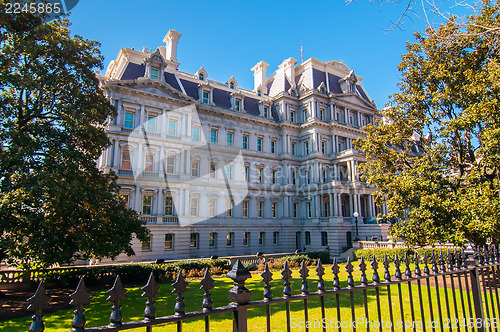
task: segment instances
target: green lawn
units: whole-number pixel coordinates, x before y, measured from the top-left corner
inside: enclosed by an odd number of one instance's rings
[[[88,306],[86,311],[87,327],[94,327],[108,324],[111,304],[106,298],[105,290],[93,292],[94,301]],[[145,298],[139,297],[142,293],[139,287],[128,288],[127,299],[121,302],[124,321],[142,320]],[[404,310],[404,319],[401,318],[398,285],[391,286],[391,296],[394,321],[412,321],[411,315],[408,284],[401,284],[401,294]],[[174,314],[175,295],[171,293],[172,285],[164,283],[160,285],[160,295],[156,300],[157,317]],[[47,331],[71,331],[72,310],[64,310],[46,316],[44,320]],[[186,312],[200,310],[204,292],[199,289],[199,280],[192,279],[189,284],[188,290],[185,296]],[[227,278],[217,278],[212,293],[214,308],[228,304],[227,292],[232,286],[232,281]],[[265,306],[249,309],[249,331],[266,331]],[[271,306],[272,319],[271,324],[273,331],[286,331],[285,304],[276,304]],[[231,313],[210,316],[212,331],[232,331]],[[7,332],[14,331],[27,331],[31,320],[29,317],[8,321],[0,322],[0,330]],[[246,285],[252,292],[252,300],[262,300],[263,284],[259,275],[253,275],[252,279],[248,279]],[[387,287],[383,286],[380,290],[381,319],[386,322],[390,320]],[[351,317],[350,298],[349,293],[340,294],[341,320],[347,322]],[[313,322],[321,320],[320,300],[317,298],[308,300],[309,320]],[[303,300],[290,303],[292,321],[298,323],[304,321]],[[378,320],[375,290],[367,290],[369,320]],[[325,296],[326,317],[335,321],[337,314],[335,295]],[[364,318],[365,312],[363,291],[354,291],[355,309],[355,316]],[[431,319],[425,280],[421,286],[424,304],[425,322],[429,332]],[[274,280],[271,284],[274,297],[282,296],[283,283],[280,272],[274,272],[273,276]],[[183,331],[202,331],[204,327],[204,319],[188,320],[183,326]],[[412,285],[413,304],[416,321],[421,321],[420,305],[417,285]],[[292,294],[300,293],[300,281],[298,270],[293,270]],[[434,319],[438,321],[438,309],[436,295],[436,288],[430,286]],[[332,274],[329,266],[325,266],[326,274],[324,278],[327,289],[332,289]],[[311,268],[308,281],[311,293],[316,289],[315,271]],[[174,323],[162,326],[154,327],[152,331],[176,331]],[[444,289],[440,288],[440,295],[443,317],[446,317]],[[452,290],[448,289],[451,317],[455,318]],[[459,290],[455,291],[459,317],[463,317]],[[347,273],[342,265],[340,277],[342,287],[346,287]],[[360,279],[360,272],[354,272],[355,281]],[[320,328],[311,328],[310,331],[320,331]],[[383,270],[379,268],[379,274],[383,278]],[[467,300],[465,296],[466,313],[468,313]],[[351,328],[342,328],[342,331],[351,331]],[[364,326],[357,331],[367,331]],[[292,325],[292,330],[305,330],[298,327],[294,329]],[[442,286],[442,276],[438,281]],[[378,330],[374,326],[371,330]],[[424,330],[417,327],[417,331]],[[372,277],[370,272],[368,279]],[[498,307],[496,311],[498,317]]]

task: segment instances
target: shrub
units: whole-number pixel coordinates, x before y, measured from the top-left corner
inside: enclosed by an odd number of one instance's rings
[[[437,258],[440,254],[440,249],[424,248],[413,249],[413,248],[377,248],[373,249],[359,249],[354,252],[355,259],[359,259],[362,257],[366,260],[372,261],[373,257],[379,262],[383,262],[386,254],[389,262],[394,262],[397,253],[399,260],[403,261],[407,252],[410,257],[413,264],[414,260],[415,250],[418,254],[419,258],[419,262],[423,262],[424,254],[427,254],[427,257],[430,258],[433,250]],[[447,250],[443,250],[443,255],[446,255]]]
[[[322,251],[318,252],[314,252],[306,253],[307,257],[308,257],[315,262],[319,259],[321,260],[322,264],[331,264],[332,262],[330,255],[331,254],[327,251]]]

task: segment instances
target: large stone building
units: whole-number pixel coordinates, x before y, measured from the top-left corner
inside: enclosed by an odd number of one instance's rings
[[[380,118],[376,105],[370,100],[361,84],[361,78],[339,61],[324,62],[311,58],[299,64],[292,58],[286,59],[273,74],[267,75],[267,65],[263,60],[254,66],[254,90],[241,89],[233,76],[224,83],[211,80],[203,67],[192,75],[178,70],[177,43],[181,34],[171,29],[164,38],[165,45],[154,51],[123,48],[100,79],[105,93],[118,112],[118,116],[110,120],[107,130],[112,143],[99,160],[99,165],[106,170],[113,169],[118,175],[121,192],[128,205],[138,211],[151,231],[151,240],[147,243],[134,242],[137,257],[119,259],[146,260],[282,252],[328,250],[335,256],[350,246],[356,235],[354,214],[359,213],[359,238],[386,237],[388,225],[375,223],[377,213],[385,212],[375,205],[371,195],[375,189],[359,181],[355,166],[366,160],[353,147],[353,140],[364,135],[361,127]]]

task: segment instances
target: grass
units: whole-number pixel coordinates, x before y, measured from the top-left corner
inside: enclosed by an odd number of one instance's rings
[[[391,305],[389,305],[386,286],[379,288],[380,294],[381,319],[385,322],[390,320],[389,308],[393,310],[393,322],[412,322],[408,284],[391,285]],[[87,328],[108,325],[111,303],[106,300],[105,290],[93,292],[94,301],[86,309]],[[127,293],[127,299],[121,302],[124,322],[143,319],[143,312],[146,299],[140,296],[142,292],[139,287],[129,287]],[[46,331],[71,331],[72,310],[65,310],[47,315],[44,319]],[[157,317],[174,314],[175,294],[171,294],[172,286],[163,282],[160,286],[160,295],[156,300]],[[198,311],[202,309],[203,291],[199,290],[199,280],[192,279],[189,284],[185,297],[186,312]],[[216,278],[212,296],[214,307],[224,306],[228,304],[227,292],[233,285],[229,278]],[[261,306],[249,309],[248,316],[248,331],[266,331],[266,306]],[[273,331],[286,331],[285,303],[271,305],[271,327]],[[232,331],[232,312],[210,316],[211,331]],[[437,289],[431,285],[429,289],[431,293],[434,324],[439,323],[438,307],[436,293],[440,295],[442,314],[444,318],[448,317],[445,307],[445,293],[443,288]],[[305,330],[301,327],[297,325],[304,322],[304,301],[295,301],[290,303],[292,330]],[[0,322],[0,330],[6,332],[28,330],[31,319],[27,317]],[[321,331],[318,324],[321,320],[320,298],[308,299],[309,321],[317,323],[315,329],[312,325],[310,331]],[[252,291],[252,300],[261,300],[263,288],[260,275],[256,274],[246,281],[246,287]],[[351,318],[350,293],[344,293],[339,295],[341,318],[345,325]],[[366,290],[369,319],[378,322],[376,294],[374,289]],[[336,295],[324,296],[326,317],[334,322],[337,316]],[[363,290],[353,292],[355,307],[355,318],[365,318],[365,312]],[[426,328],[429,331],[431,322],[426,283],[424,279],[421,286]],[[417,284],[411,284],[415,321],[421,321],[420,305]],[[280,272],[274,272],[271,284],[274,297],[281,297],[283,288]],[[204,327],[204,319],[195,319],[184,322],[183,331],[202,331]],[[469,310],[464,286],[465,315],[462,311],[459,289],[454,290],[458,311],[458,317],[467,317]],[[294,295],[300,293],[301,282],[298,271],[293,270],[292,290]],[[315,272],[311,267],[308,280],[310,291],[315,292],[317,284]],[[450,306],[451,318],[455,318],[454,302],[450,283],[448,280],[448,299]],[[152,331],[176,331],[176,324],[168,324],[154,327]],[[327,289],[332,289],[332,272],[326,267],[325,284]],[[341,286],[346,287],[347,273],[342,265],[340,276]],[[403,317],[400,312],[399,288],[401,293],[401,302],[404,312]],[[360,272],[354,272],[355,281],[360,279]],[[353,328],[345,327],[341,331],[351,331]],[[132,331],[145,331],[145,328],[129,330]],[[422,327],[416,326],[415,331],[422,331]],[[379,275],[383,277],[383,270],[379,268]],[[367,329],[358,325],[358,331]],[[372,330],[378,330],[375,325],[371,325]],[[438,284],[443,285],[441,276]],[[395,327],[396,332],[403,329]],[[387,325],[382,330],[388,330]],[[444,330],[457,330],[449,328]]]

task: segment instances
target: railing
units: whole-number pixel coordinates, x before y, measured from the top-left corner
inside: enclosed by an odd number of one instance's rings
[[[392,249],[395,248],[405,248],[409,247],[403,242],[383,241],[358,241],[358,245],[359,249],[364,249],[387,248]],[[442,249],[448,249],[453,250],[457,248],[454,244],[439,244],[431,247],[427,247],[425,248]]]
[[[213,309],[211,294],[214,284],[208,269],[200,283],[204,293],[200,311],[186,313],[184,299],[188,284],[180,271],[173,285],[173,293],[177,294],[174,307],[175,315],[157,318],[154,299],[158,295],[158,289],[152,272],[147,283],[142,289],[147,300],[143,320],[123,323],[120,300],[125,299],[125,290],[118,275],[112,288],[107,292],[109,301],[113,302],[109,325],[85,329],[84,306],[91,302],[91,294],[87,291],[83,278],[79,283],[76,290],[71,296],[76,309],[72,323],[73,331],[116,331],[141,327],[150,332],[153,326],[168,323],[177,323],[177,331],[181,331],[185,320],[204,317],[205,331],[210,331],[210,316],[228,312],[233,312],[233,331],[244,332],[248,330],[248,309],[262,307],[266,309],[265,319],[267,332],[276,322],[271,322],[271,306],[281,303],[285,304],[287,332],[293,327],[305,328],[316,327],[333,330],[377,330],[382,331],[407,330],[456,330],[473,331],[498,330],[497,313],[500,313],[500,303],[498,293],[498,278],[500,271],[500,257],[497,246],[489,246],[469,257],[463,252],[432,253],[432,257],[406,256],[403,264],[397,256],[392,264],[386,258],[383,264],[383,282],[379,274],[379,263],[375,259],[371,262],[372,284],[368,280],[366,263],[362,258],[359,264],[360,277],[359,282],[354,282],[354,266],[349,259],[345,268],[347,275],[346,284],[339,281],[340,267],[335,260],[331,268],[333,279],[332,288],[325,286],[325,269],[319,260],[316,270],[316,289],[312,293],[309,288],[309,269],[303,262],[300,272],[300,294],[292,295],[292,272],[286,262],[281,273],[284,284],[281,297],[274,298],[270,283],[274,277],[267,264],[262,274],[263,300],[250,301],[252,293],[245,286],[245,281],[252,276],[238,259],[227,276],[235,283],[228,293],[231,304]],[[29,331],[44,331],[42,310],[48,307],[49,298],[46,294],[44,286],[41,282],[35,294],[29,300],[29,310],[35,311]],[[314,304],[318,299],[322,320],[310,321],[308,304]],[[291,318],[299,306],[289,307],[294,301],[303,304],[303,319]],[[347,317],[341,317],[342,307],[348,303],[349,312]],[[335,308],[326,315],[327,301]],[[356,298],[360,305],[365,310],[356,310]],[[370,293],[370,307],[367,301]],[[404,263],[404,273],[400,268]],[[411,321],[405,319],[411,315]],[[372,301],[374,297],[376,306]]]

